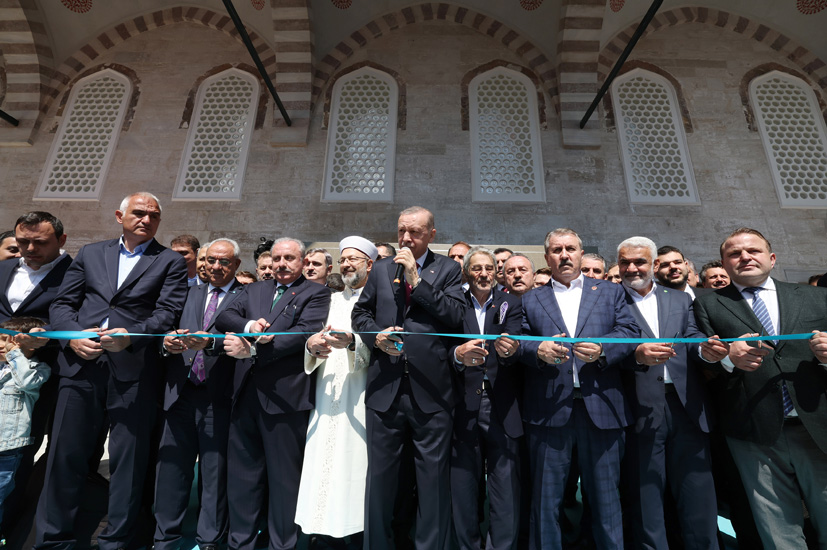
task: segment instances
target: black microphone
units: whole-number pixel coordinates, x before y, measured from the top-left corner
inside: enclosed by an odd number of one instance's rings
[[[403,264],[399,263],[396,268],[395,276],[394,277],[393,284],[399,286],[404,279],[404,275],[405,267]],[[409,249],[409,246],[402,246],[401,248]]]

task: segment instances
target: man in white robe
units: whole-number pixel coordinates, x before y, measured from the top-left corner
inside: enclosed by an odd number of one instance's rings
[[[316,391],[316,406],[310,417],[295,521],[305,533],[311,535],[311,549],[332,548],[361,549],[364,526],[364,502],[367,466],[365,415],[365,392],[370,350],[351,329],[351,312],[378,254],[377,248],[365,238],[353,236],[341,240],[339,267],[345,286],[344,292],[333,294],[326,328],[308,338],[305,357],[305,369],[308,375],[317,376]]]

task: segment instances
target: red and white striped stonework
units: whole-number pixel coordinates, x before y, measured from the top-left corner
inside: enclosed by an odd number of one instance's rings
[[[2,109],[19,120],[19,126],[14,127],[4,121],[0,121],[0,146],[28,146],[33,143],[34,135],[41,122],[42,99],[47,92],[54,64],[53,57],[42,17],[34,0],[0,0],[0,51],[5,62],[5,69],[7,86]]]
[[[5,104],[6,110],[20,118],[21,126],[29,129],[26,140],[30,145],[32,138],[32,129],[39,127],[42,116],[49,110],[53,102],[77,76],[95,64],[101,53],[135,36],[165,26],[183,22],[197,23],[222,32],[240,41],[237,30],[229,17],[206,9],[191,7],[176,7],[142,15],[107,30],[80,48],[53,71],[50,64],[33,64],[33,56],[29,55],[18,65],[9,63],[9,56],[6,54],[8,82],[11,90],[13,84],[26,82],[28,92],[27,101],[17,101],[17,96],[8,96]],[[37,10],[21,10],[24,15],[8,20],[15,15],[2,10],[7,20],[0,20],[0,51],[7,52],[7,42],[12,42],[21,50],[20,30],[28,28],[29,51],[34,50],[40,58],[51,60],[51,53],[48,48],[43,24],[39,22]],[[266,68],[272,77],[275,73],[275,56],[268,44],[254,32],[250,32],[250,37]],[[6,137],[8,130],[0,125],[0,144],[7,141]],[[17,4],[18,0],[0,0],[0,4],[10,2]],[[29,3],[34,4],[33,0],[20,0],[20,4]],[[40,83],[37,89],[33,86],[35,79]],[[31,108],[39,104],[39,110]]]
[[[527,38],[496,19],[464,7],[442,3],[423,3],[387,13],[373,20],[341,42],[319,60],[313,75],[312,102],[316,104],[322,92],[329,84],[331,78],[348,58],[356,51],[372,41],[409,25],[427,21],[444,21],[469,27],[501,43],[521,57],[527,66],[538,76],[543,87],[554,101],[557,95],[556,73],[553,64],[542,51]]]
[[[558,34],[558,57],[559,109],[561,122],[563,145],[567,147],[599,147],[601,141],[600,122],[599,117],[593,115],[583,130],[579,129],[579,122],[598,90],[597,70],[600,47],[600,37],[606,5],[605,0],[564,0],[561,9],[560,30]]]
[[[312,101],[313,39],[311,20],[311,8],[309,0],[271,0],[274,38],[276,76],[274,80],[277,91],[292,121],[293,128],[288,128],[276,109],[274,113],[277,130],[273,137],[273,145],[306,145]]]
[[[663,29],[685,23],[698,23],[713,26],[746,36],[756,41],[767,45],[772,49],[783,54],[798,66],[823,90],[827,91],[827,65],[813,53],[783,34],[749,18],[730,13],[720,10],[702,7],[685,7],[665,11],[655,16],[644,36]],[[628,42],[637,26],[637,21],[613,37],[600,52],[599,63],[599,81],[603,81]]]

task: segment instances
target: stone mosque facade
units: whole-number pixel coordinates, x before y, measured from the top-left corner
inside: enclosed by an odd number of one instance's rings
[[[438,243],[466,241],[537,251],[549,229],[565,226],[577,230],[588,247],[610,258],[621,239],[640,234],[681,248],[698,266],[717,257],[720,241],[737,226],[752,226],[768,236],[778,257],[776,277],[797,282],[827,270],[827,0],[665,1],[583,129],[580,120],[651,4],[648,0],[466,0],[462,2],[412,2],[408,0],[234,0],[235,7],[292,123],[285,122],[221,0],[182,2],[162,0],[0,0],[0,109],[20,121],[17,127],[0,120],[0,229],[10,229],[19,213],[46,209],[64,221],[70,254],[85,244],[120,234],[113,215],[124,195],[144,189],[160,197],[164,217],[157,238],[166,245],[175,234],[192,233],[203,242],[225,235],[240,241],[248,270],[260,237],[293,236],[309,243],[333,243],[350,234],[394,243],[396,215],[406,206],[421,205],[435,212]]]

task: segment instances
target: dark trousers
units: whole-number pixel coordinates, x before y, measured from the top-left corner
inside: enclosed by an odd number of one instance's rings
[[[419,501],[415,539],[415,548],[423,550],[442,550],[447,544],[451,515],[449,470],[452,424],[451,411],[424,413],[416,405],[411,392],[407,377],[402,380],[399,392],[390,408],[383,413],[367,408],[366,419],[368,454],[365,524],[365,550],[393,549],[393,507],[398,491],[398,480],[403,446],[406,440],[413,442],[416,479]]]
[[[624,546],[618,485],[620,476],[620,464],[624,449],[624,430],[620,428],[604,430],[599,429],[593,424],[581,399],[575,399],[571,417],[564,427],[547,427],[528,424],[527,429],[532,477],[531,548],[537,550],[561,549],[562,545],[559,517],[573,450],[578,449],[582,486],[588,498],[592,515],[592,528],[597,549],[613,550]]]
[[[491,550],[509,550],[515,547],[519,530],[520,512],[520,447],[519,440],[509,437],[505,432],[501,422],[493,412],[488,392],[482,389],[479,411],[470,411],[456,419],[455,437],[452,446],[451,477],[451,489],[454,526],[460,550],[477,550],[484,548]],[[480,484],[486,472],[489,501],[489,530],[484,547],[482,541],[478,511],[480,488],[484,491],[486,484]]]
[[[271,550],[287,550],[295,548],[299,529],[295,522],[295,517],[309,415],[309,410],[283,414],[267,414],[262,408],[254,386],[249,379],[236,401],[230,426],[227,461],[228,473],[228,497],[230,518],[228,546],[233,550],[254,550],[258,528],[257,522],[259,511],[264,505],[265,495],[269,492],[267,520]]]
[[[40,549],[53,548],[72,548],[76,542],[74,532],[75,520],[89,468],[89,462],[96,449],[96,443],[108,414],[110,435],[109,442],[110,483],[109,488],[108,523],[97,539],[100,550],[113,550],[127,546],[134,535],[135,522],[140,506],[150,447],[150,438],[155,419],[159,386],[150,380],[123,382],[113,379],[106,364],[85,367],[74,378],[61,378],[47,462],[47,470],[36,516],[37,534],[35,547]]]
[[[193,480],[195,463],[198,458],[200,477],[200,508],[195,539],[199,545],[209,544],[217,545],[225,538],[228,527],[227,496],[227,448],[229,432],[231,403],[227,398],[216,402],[205,385],[196,386],[188,381],[182,389],[180,397],[164,415],[157,467],[155,501],[156,528],[154,537],[156,550],[178,550],[182,535],[182,526],[188,505]]]
[[[709,438],[688,417],[677,393],[667,393],[661,425],[655,429],[647,429],[638,433],[630,428],[627,433],[626,455],[624,461],[628,490],[627,503],[634,547],[641,549],[668,549],[667,532],[664,516],[664,496],[668,486],[675,500],[684,548],[696,550],[717,548],[717,506],[711,468]]]

